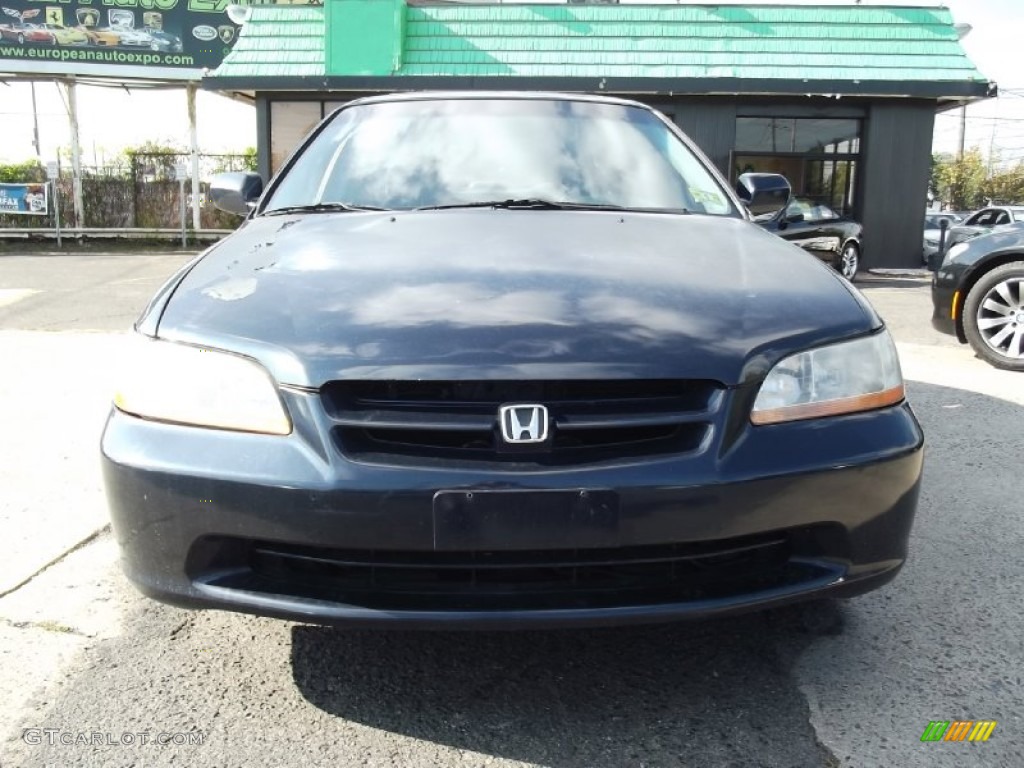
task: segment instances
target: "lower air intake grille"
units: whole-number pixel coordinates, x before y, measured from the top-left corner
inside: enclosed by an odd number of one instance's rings
[[[823,567],[793,558],[793,543],[785,532],[711,542],[584,550],[544,551],[395,552],[336,549],[234,540],[235,564],[217,568],[215,577],[202,580],[212,585],[270,594],[320,600],[379,610],[456,611],[578,609],[678,603],[724,598],[788,586],[823,577]]]

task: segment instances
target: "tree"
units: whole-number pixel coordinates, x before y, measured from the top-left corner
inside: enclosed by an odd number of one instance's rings
[[[985,182],[983,186],[983,192],[986,198],[994,203],[1011,204],[1024,202],[1024,161],[1020,161],[1015,167],[991,175]]]
[[[140,145],[126,148],[123,153],[128,159],[135,180],[156,181],[176,180],[175,166],[191,155],[189,151],[181,147],[148,141]]]
[[[961,160],[948,156],[933,156],[932,178],[933,188],[939,198],[948,202],[954,210],[969,210],[983,206],[987,200],[985,186],[988,175],[986,166],[980,149],[976,147],[966,152]]]
[[[41,164],[36,160],[30,160],[22,163],[4,164],[0,164],[0,183],[9,183],[40,182],[46,179],[45,170]]]

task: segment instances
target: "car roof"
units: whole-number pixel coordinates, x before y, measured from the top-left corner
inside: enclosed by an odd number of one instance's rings
[[[365,97],[348,102],[345,106],[394,102],[405,102],[439,100],[523,100],[530,101],[555,100],[574,101],[637,107],[652,111],[651,107],[636,101],[611,96],[577,93],[534,91],[450,91],[440,90],[434,91],[420,91],[395,93]]]

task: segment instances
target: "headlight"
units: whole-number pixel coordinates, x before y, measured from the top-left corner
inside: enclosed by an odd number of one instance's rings
[[[751,414],[752,423],[759,425],[845,414],[875,409],[899,403],[905,396],[904,385],[896,349],[889,333],[884,330],[871,336],[805,351],[783,359],[770,372],[761,386]]]
[[[196,346],[146,339],[133,340],[132,354],[126,356],[126,365],[114,398],[114,405],[122,411],[144,418],[167,422],[249,432],[283,435],[291,433],[291,423],[280,399],[275,382],[263,367],[249,358]]]
[[[948,249],[944,258],[944,262],[952,261],[967,250],[969,247],[969,243],[965,242],[961,242]]]

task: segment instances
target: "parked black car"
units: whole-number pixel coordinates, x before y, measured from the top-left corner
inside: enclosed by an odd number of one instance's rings
[[[859,270],[863,247],[862,240],[863,226],[857,222],[843,217],[830,207],[806,198],[793,198],[785,209],[770,216],[759,216],[754,219],[761,226],[786,240],[807,250],[840,272],[851,281],[855,279]]]
[[[265,190],[255,174],[228,174],[211,186],[214,204],[249,216],[244,225],[173,276],[137,321],[134,351],[101,440],[107,496],[126,574],[149,596],[186,606],[224,608],[298,620],[341,624],[506,627],[658,621],[768,606],[819,596],[859,594],[891,580],[905,561],[922,468],[922,433],[906,399],[895,347],[879,316],[849,283],[808,255],[751,224],[743,204],[760,213],[785,206],[790,190],[781,176],[745,177],[739,198],[686,137],[658,112],[634,102],[581,95],[424,93],[352,101],[322,122]]]
[[[942,263],[933,278],[932,293],[934,309],[932,323],[937,330],[956,336],[961,343],[969,343],[977,355],[995,367],[1016,371],[1024,371],[1024,222],[1003,227],[997,231],[956,244],[948,250]]]
[[[152,40],[151,49],[157,51],[176,53],[180,53],[183,49],[182,42],[180,37],[162,30],[147,28],[146,32]]]

